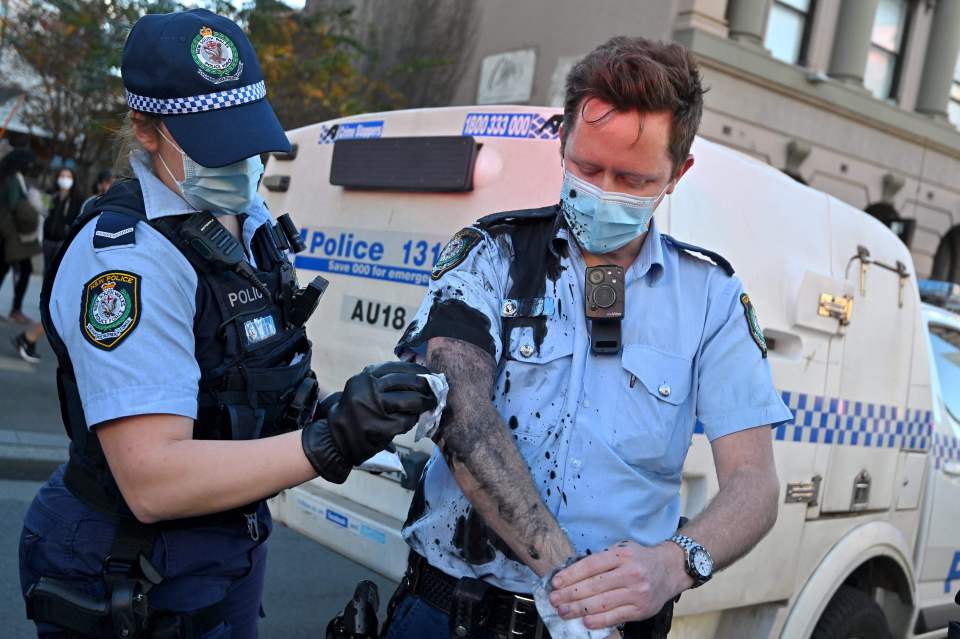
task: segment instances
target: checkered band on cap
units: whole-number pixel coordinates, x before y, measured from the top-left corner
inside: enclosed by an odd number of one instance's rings
[[[162,115],[173,115],[195,113],[233,107],[263,99],[266,95],[265,83],[262,81],[242,87],[206,94],[186,97],[165,99],[142,96],[126,90],[127,104],[133,110]]]

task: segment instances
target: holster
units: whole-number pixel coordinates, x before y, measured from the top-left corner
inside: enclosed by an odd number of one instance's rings
[[[27,618],[39,623],[49,623],[86,637],[107,638],[114,638],[109,602],[105,599],[96,599],[85,594],[75,591],[70,583],[46,577],[42,577],[38,582],[30,586],[26,594],[26,606]]]
[[[377,613],[379,606],[379,596],[377,587],[372,581],[364,580],[357,585],[353,597],[342,612],[328,623],[325,635],[326,639],[377,639],[380,634]]]
[[[451,637],[462,639],[473,637],[477,631],[485,621],[487,611],[486,598],[490,585],[476,578],[464,577],[457,582],[452,596],[451,609],[448,619]]]
[[[134,520],[120,519],[110,554],[104,561],[103,573],[106,595],[100,599],[78,590],[73,583],[45,576],[29,587],[25,596],[27,617],[35,622],[50,624],[91,639],[189,639],[200,636],[222,622],[224,614],[222,603],[217,603],[197,611],[185,613],[150,608],[147,595],[153,586],[162,582],[162,576],[148,560],[156,537],[156,530]]]

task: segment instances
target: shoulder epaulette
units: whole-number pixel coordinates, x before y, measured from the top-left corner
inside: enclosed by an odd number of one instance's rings
[[[736,273],[730,262],[717,253],[697,246],[680,241],[666,234],[662,234],[662,238],[675,247],[695,257],[712,263],[722,269],[729,277]]]
[[[140,218],[125,212],[106,211],[99,215],[93,237],[93,247],[95,250],[136,245],[135,230]]]
[[[523,223],[541,221],[553,218],[557,215],[558,209],[556,205],[549,206],[536,209],[524,209],[495,213],[481,218],[476,222],[475,226],[484,229],[488,229],[494,226],[509,224],[519,224]]]

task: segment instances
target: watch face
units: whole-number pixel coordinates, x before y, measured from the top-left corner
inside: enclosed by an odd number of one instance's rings
[[[692,557],[692,562],[695,569],[703,578],[712,576],[713,566],[713,561],[707,552],[701,548],[699,548],[694,550]]]

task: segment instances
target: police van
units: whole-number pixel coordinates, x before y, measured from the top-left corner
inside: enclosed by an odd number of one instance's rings
[[[697,163],[656,212],[661,231],[720,253],[732,263],[758,310],[776,386],[795,417],[776,429],[774,446],[781,487],[779,517],[771,533],[744,559],[680,600],[671,637],[869,638],[885,626],[893,637],[944,637],[949,620],[960,616],[951,596],[960,586],[960,316],[923,300],[909,251],[889,229],[864,213],[740,153],[699,138],[693,148]],[[344,118],[290,131],[294,151],[271,157],[260,189],[274,214],[291,213],[307,248],[294,257],[301,283],[321,274],[332,283],[307,327],[315,346],[314,367],[322,385],[333,390],[366,364],[386,360],[424,296],[433,265],[451,234],[491,212],[548,205],[558,200],[561,177],[558,137],[560,112],[549,108],[496,106],[409,110]],[[388,577],[401,579],[408,550],[398,533],[431,444],[406,436],[395,441],[406,473],[355,472],[343,486],[315,481],[280,494],[271,504],[277,520]],[[688,453],[681,491],[685,516],[695,516],[718,489],[709,445],[699,428]],[[958,291],[933,285],[923,296],[949,307]]]

